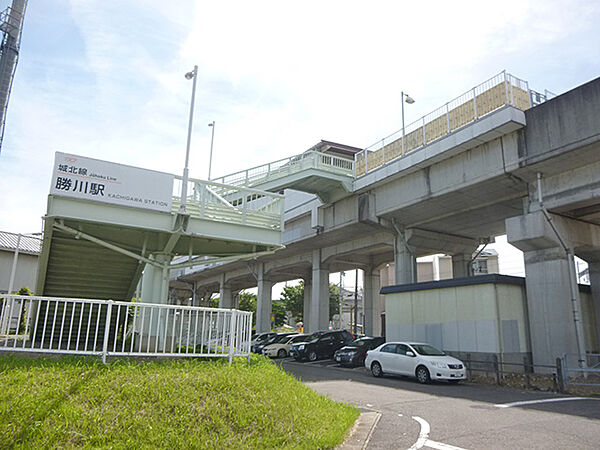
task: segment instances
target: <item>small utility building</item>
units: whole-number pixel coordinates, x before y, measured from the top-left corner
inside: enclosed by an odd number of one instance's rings
[[[386,311],[386,341],[405,340],[426,342],[451,353],[460,355],[468,353],[501,354],[506,359],[519,359],[530,354],[530,326],[527,308],[525,278],[494,274],[384,287],[380,293],[385,295]],[[594,317],[590,286],[580,285],[580,295],[586,342],[594,346],[597,341],[593,321]]]

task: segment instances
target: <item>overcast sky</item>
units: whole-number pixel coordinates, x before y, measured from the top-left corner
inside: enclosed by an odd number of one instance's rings
[[[0,231],[38,232],[45,211],[55,150],[179,174],[183,170],[191,83],[182,76],[197,63],[199,69],[189,176],[207,178],[211,120],[216,120],[213,177],[299,153],[324,139],[364,148],[401,127],[400,91],[408,92],[417,102],[406,107],[407,124],[505,69],[528,82],[531,88],[561,93],[600,75],[600,1],[438,1],[405,2],[395,1],[256,1],[38,0],[28,3],[18,66],[9,105],[4,141],[0,157]],[[11,2],[0,0],[3,8]]]

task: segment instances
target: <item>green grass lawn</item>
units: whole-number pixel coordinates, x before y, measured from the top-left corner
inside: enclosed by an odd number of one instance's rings
[[[189,360],[142,362],[123,360],[104,366],[98,360],[82,358],[48,359],[27,359],[0,355],[0,448],[92,447],[131,448],[249,448],[256,449],[291,448],[306,449],[331,448],[341,443],[359,413],[354,407],[336,403],[315,393],[263,357],[253,357],[249,364],[245,358],[230,365],[224,360],[205,361]]]

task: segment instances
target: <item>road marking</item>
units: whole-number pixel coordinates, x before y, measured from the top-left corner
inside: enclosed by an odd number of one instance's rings
[[[440,450],[465,450],[465,449],[458,447],[438,442],[430,440],[425,441],[425,447],[427,447]]]
[[[523,401],[501,404],[496,404],[493,406],[500,408],[508,408],[518,406],[537,404],[546,403],[567,401],[586,400],[594,400],[598,401],[600,399],[596,398],[582,397],[570,397],[566,398],[558,398],[544,399],[527,401]]]
[[[421,418],[417,416],[412,416],[412,419],[416,421],[420,424],[420,430],[418,439],[409,450],[416,450],[422,448],[427,440],[429,435],[430,430],[430,426],[428,422]]]
[[[421,418],[417,416],[412,416],[412,418],[420,424],[420,430],[418,439],[409,450],[416,450],[425,447],[431,448],[439,450],[466,450],[462,448],[434,441],[428,439],[430,431],[430,426],[428,422]]]

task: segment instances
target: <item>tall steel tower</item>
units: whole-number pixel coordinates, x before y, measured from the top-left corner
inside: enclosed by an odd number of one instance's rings
[[[0,153],[4,134],[6,116],[11,88],[17,64],[23,23],[27,0],[13,0],[12,5],[0,14],[0,30],[2,33],[2,40],[0,44]]]

